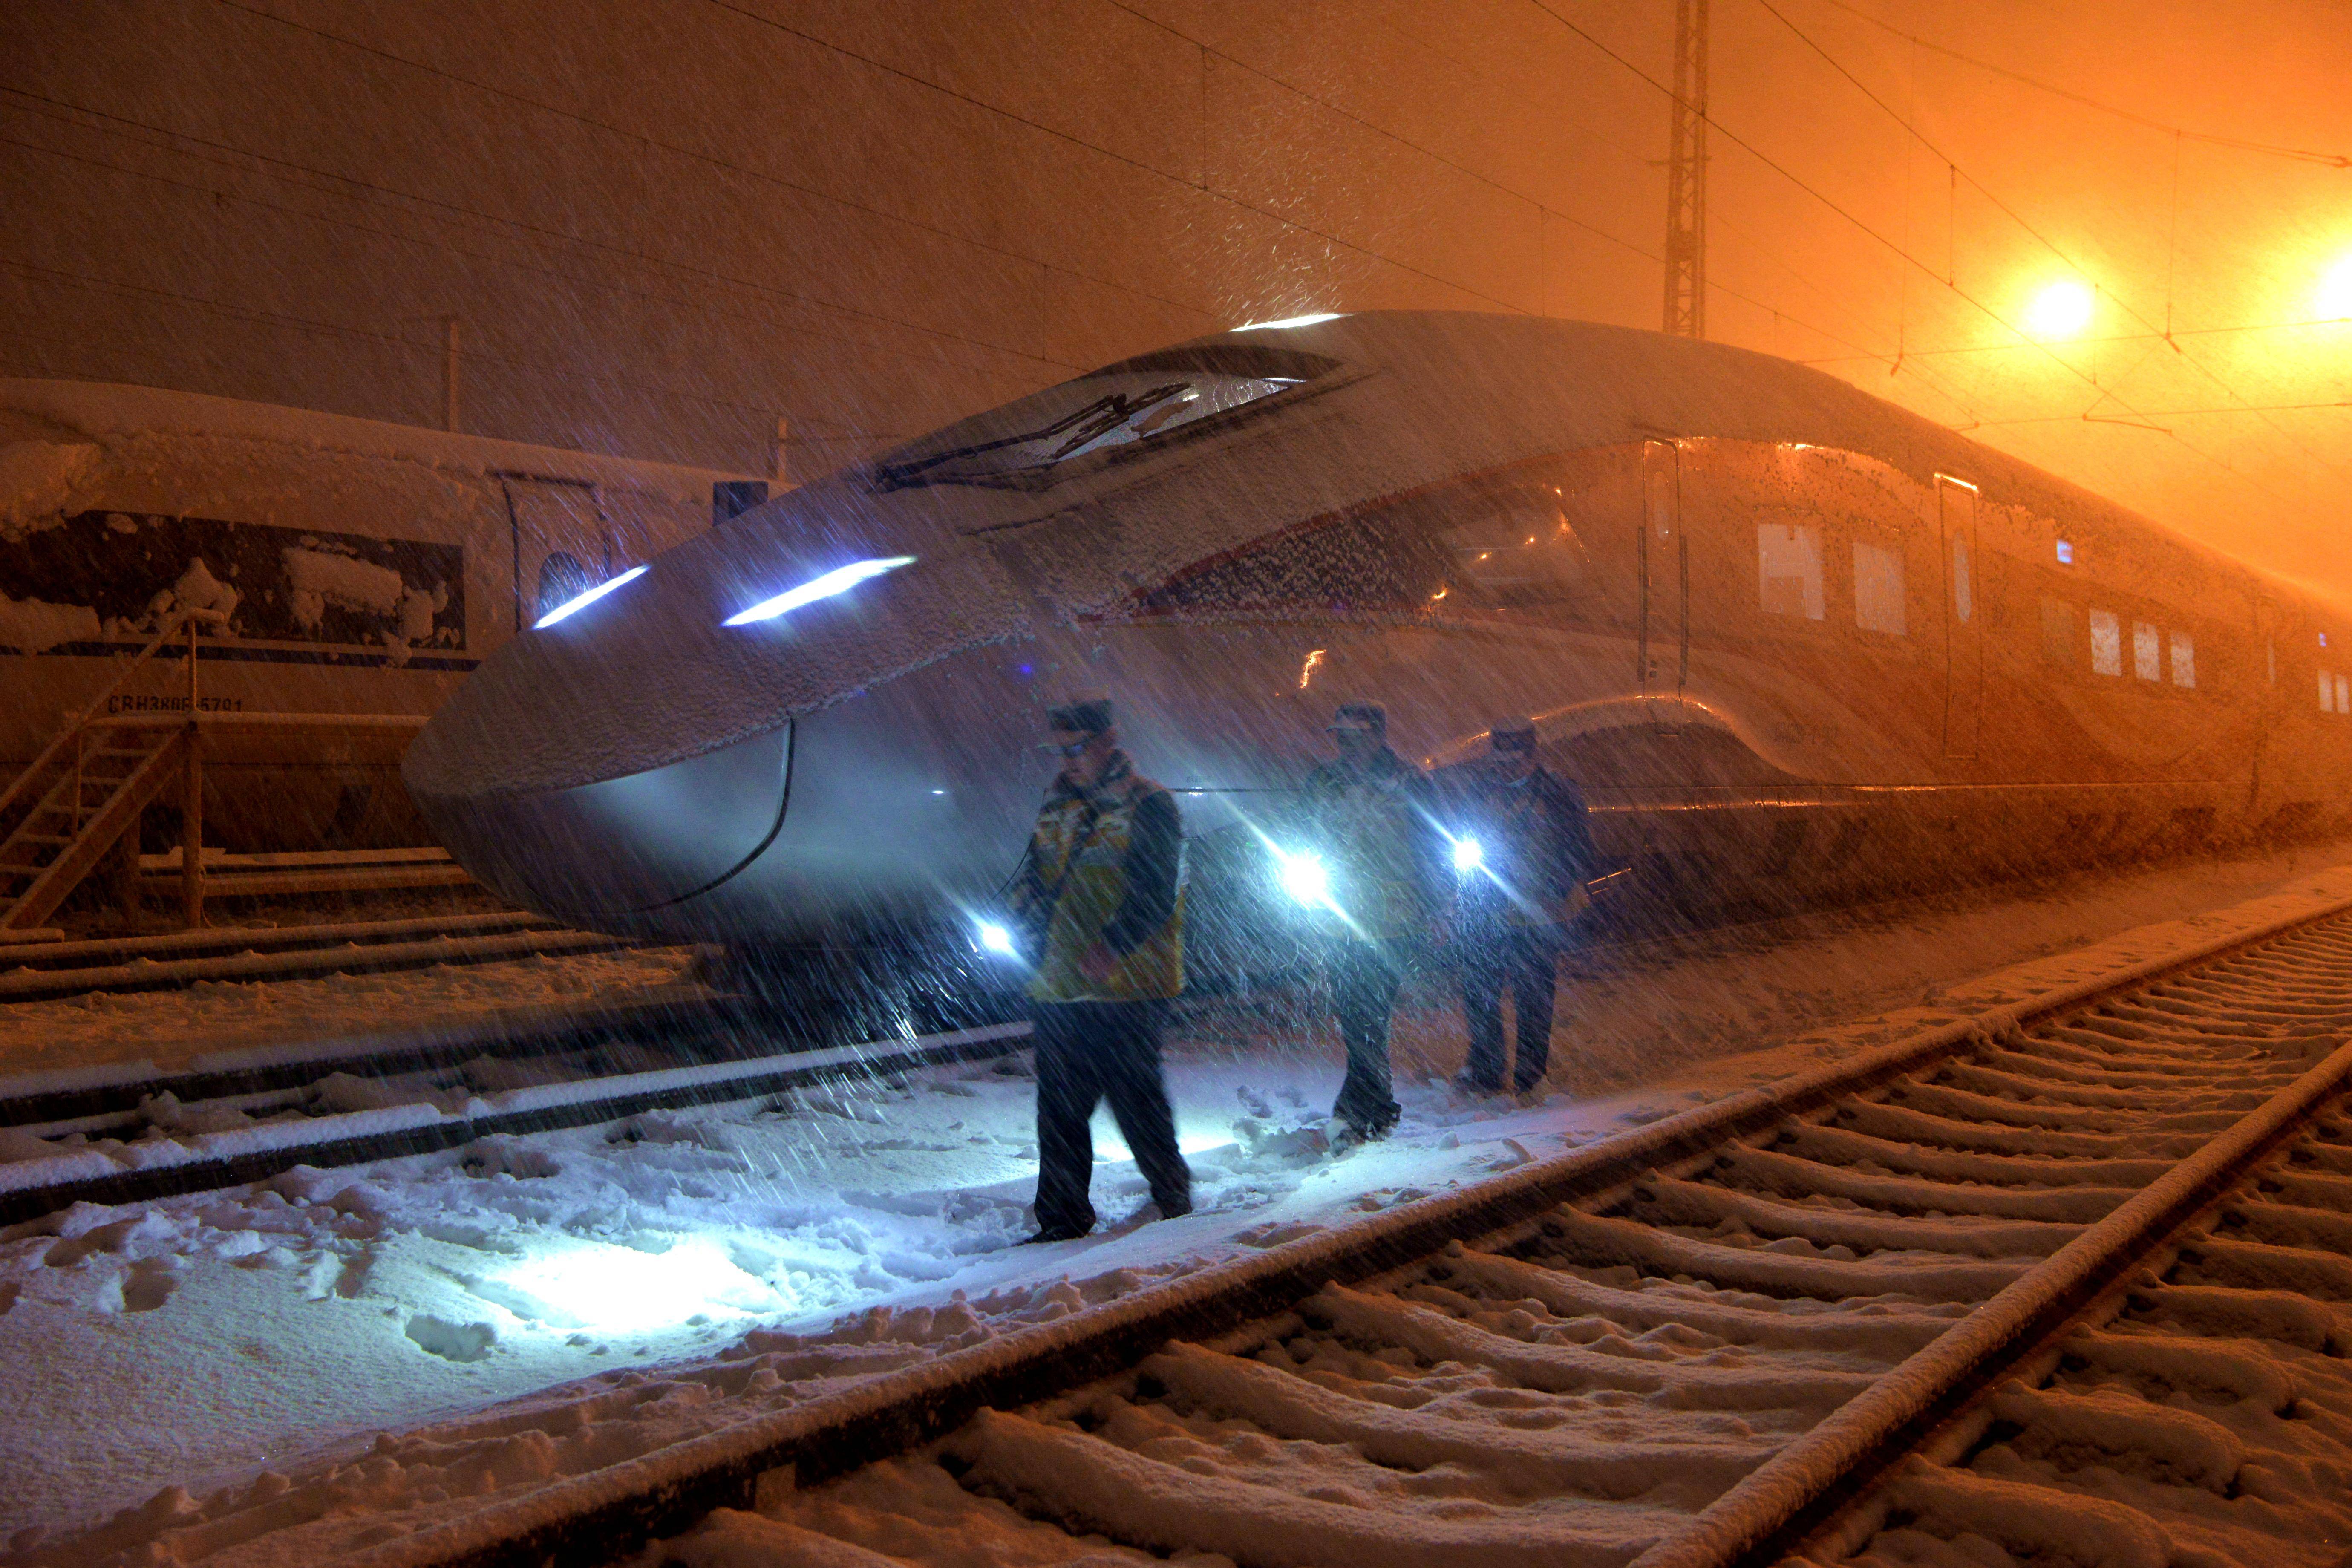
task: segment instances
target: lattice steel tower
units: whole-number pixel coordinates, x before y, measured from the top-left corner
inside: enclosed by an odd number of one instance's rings
[[[1706,203],[1708,0],[1676,0],[1676,27],[1668,174],[1667,227],[1664,249],[1664,331],[1670,334],[1705,338]]]

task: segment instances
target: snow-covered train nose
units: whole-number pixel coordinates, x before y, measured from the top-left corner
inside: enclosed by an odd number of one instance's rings
[[[521,906],[593,925],[675,902],[717,885],[758,856],[781,826],[790,773],[793,726],[789,723],[712,752],[655,769],[569,788],[539,791],[419,796],[418,803],[455,858],[492,890]]]

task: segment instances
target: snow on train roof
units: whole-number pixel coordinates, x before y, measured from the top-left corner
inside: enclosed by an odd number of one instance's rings
[[[389,464],[410,465],[450,478],[477,479],[500,470],[587,479],[688,506],[708,505],[712,481],[754,476],[558,448],[303,409],[144,386],[81,381],[0,378],[0,535],[88,505],[104,505],[103,488],[131,473],[203,475],[227,453],[260,446],[285,450],[324,481]],[[225,490],[224,480],[215,478],[194,481]],[[204,505],[205,496],[191,495],[190,507]]]

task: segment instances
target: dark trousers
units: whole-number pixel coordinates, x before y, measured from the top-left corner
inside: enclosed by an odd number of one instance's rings
[[[1191,1173],[1179,1150],[1160,1059],[1162,1002],[1141,1001],[1039,1004],[1033,1009],[1040,1168],[1034,1215],[1041,1228],[1088,1230],[1097,1218],[1088,1195],[1094,1151],[1088,1121],[1097,1105],[1107,1097],[1118,1127],[1164,1215],[1184,1212],[1190,1205]]]
[[[1367,1135],[1385,1132],[1396,1122],[1402,1111],[1392,1095],[1389,1043],[1391,1015],[1402,978],[1402,966],[1387,949],[1376,943],[1345,940],[1337,944],[1330,958],[1330,977],[1337,1016],[1346,1047],[1347,1071],[1332,1113]]]
[[[1469,1048],[1464,1077],[1487,1089],[1500,1089],[1504,1069],[1500,997],[1507,983],[1511,992],[1516,1017],[1516,1066],[1513,1087],[1524,1093],[1543,1080],[1548,1066],[1557,976],[1558,945],[1551,932],[1496,927],[1464,932],[1460,965]]]

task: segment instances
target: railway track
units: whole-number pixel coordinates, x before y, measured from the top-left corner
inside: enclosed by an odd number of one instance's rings
[[[183,988],[205,982],[262,982],[501,962],[539,955],[578,955],[644,945],[595,932],[569,929],[527,912],[501,911],[495,913],[278,927],[228,927],[94,941],[0,945],[0,1004],[44,1001],[102,991],[120,994]]]
[[[1103,1539],[1147,1552],[1207,1551],[1245,1564],[1639,1563],[1641,1568],[1788,1562],[2000,1562],[1922,1552],[1973,1531],[2046,1561],[2242,1562],[2167,1518],[2153,1489],[2137,1503],[2095,1495],[2116,1474],[2263,1507],[2196,1528],[2246,1531],[2263,1558],[2333,1563],[2352,1542],[2341,1483],[2352,1479],[2352,924],[2342,906],[1928,1032],[1467,1189],[1419,1202],[654,1452],[441,1519],[346,1560],[371,1568],[615,1561],[650,1539],[677,1541],[640,1561],[1063,1561]],[[2294,1465],[2185,1404],[2220,1393],[2235,1421],[2305,1419]],[[2126,1550],[2071,1558],[2053,1547],[2087,1519],[2126,1530]]]
[[[813,1083],[1008,1054],[1026,1042],[1027,1024],[1002,1025],[843,1047],[779,1050],[770,1042],[791,1037],[772,1016],[731,996],[691,994],[584,1009],[535,1008],[499,1013],[457,1029],[378,1031],[320,1044],[297,1054],[266,1051],[214,1059],[188,1071],[61,1074],[0,1084],[0,1123],[9,1141],[0,1165],[0,1226],[39,1217],[80,1203],[121,1204],[239,1185],[302,1165],[325,1168],[457,1148],[480,1138],[598,1124],[646,1112],[761,1098]],[[470,1073],[481,1059],[540,1062],[542,1082],[505,1088],[475,1085]]]

